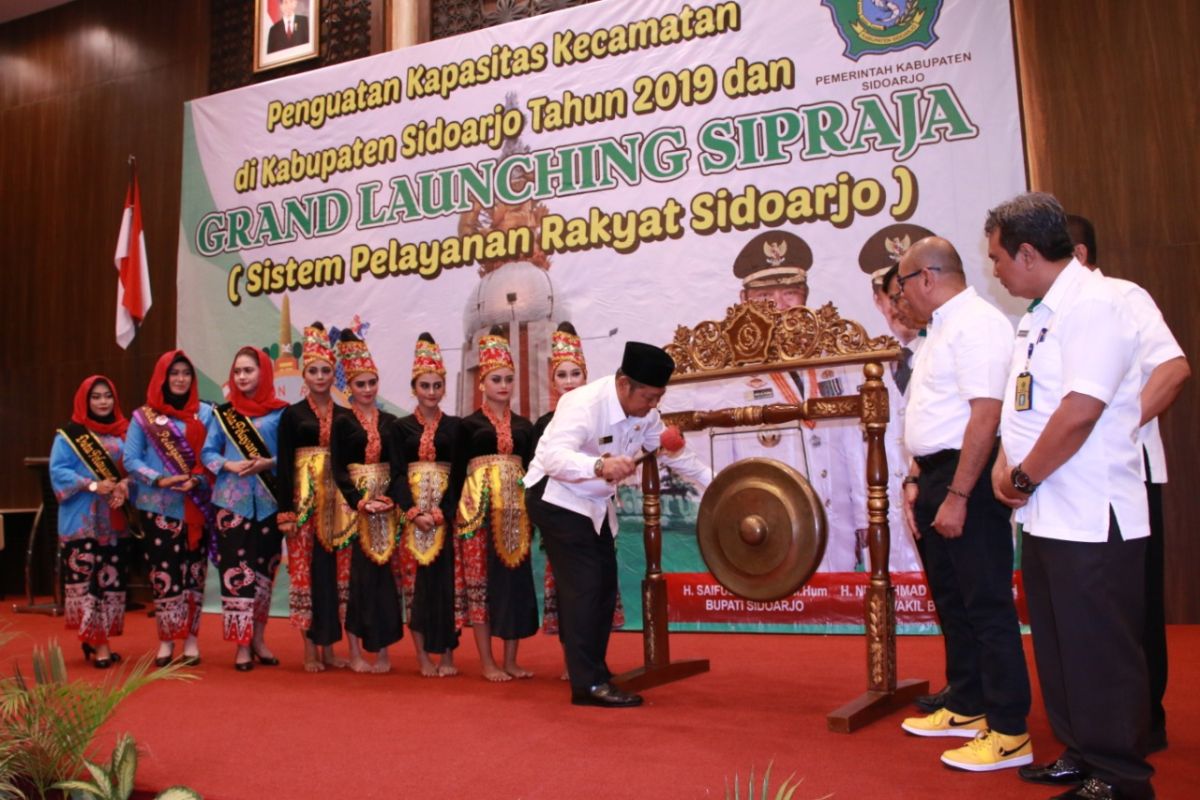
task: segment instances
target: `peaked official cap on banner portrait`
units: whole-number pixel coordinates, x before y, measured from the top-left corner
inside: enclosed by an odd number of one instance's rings
[[[808,244],[800,236],[784,231],[770,231],[756,236],[747,243],[739,253],[733,264],[734,275],[741,280],[745,289],[777,285],[807,286],[807,273],[813,263],[813,254]]]
[[[898,263],[911,246],[922,239],[936,235],[922,226],[906,223],[896,223],[884,227],[867,239],[859,254],[859,265],[862,271],[872,276],[872,282],[879,285],[887,270]]]

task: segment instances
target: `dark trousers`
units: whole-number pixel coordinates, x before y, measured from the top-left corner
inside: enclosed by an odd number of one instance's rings
[[[1031,704],[1030,687],[1012,590],[1013,543],[1009,509],[995,499],[990,483],[990,473],[995,451],[971,490],[963,532],[959,538],[946,538],[931,527],[958,465],[958,452],[944,451],[947,455],[922,464],[914,513],[922,539],[926,573],[946,641],[949,694],[947,708],[962,715],[986,714],[990,729],[1013,736],[1027,732],[1026,720]]]
[[[1024,533],[1022,566],[1033,638],[1035,660],[1047,714],[1055,735],[1066,747],[1065,756],[1093,776],[1111,784],[1132,798],[1153,798],[1150,780],[1154,770],[1142,757],[1148,717],[1146,664],[1142,648],[1146,538],[1122,541],[1115,517],[1111,518],[1108,542],[1095,543],[1055,540]]]
[[[1146,482],[1151,534],[1147,542],[1145,565],[1145,626],[1143,644],[1148,673],[1150,710],[1148,743],[1152,745],[1166,745],[1166,717],[1163,703],[1168,677],[1167,641],[1165,623],[1164,552],[1164,523],[1161,484]]]
[[[541,531],[557,587],[559,608],[559,637],[563,647],[572,691],[577,694],[584,693],[591,687],[608,681],[613,676],[606,663],[606,654],[617,596],[617,566],[614,540],[606,519],[598,535],[589,517],[544,501],[542,497],[546,484],[545,479],[526,491],[526,506],[532,522]]]

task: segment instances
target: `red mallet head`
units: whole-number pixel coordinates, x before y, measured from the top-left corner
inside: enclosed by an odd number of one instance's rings
[[[661,437],[661,445],[664,451],[670,453],[674,453],[682,449],[685,445],[685,441],[683,436],[678,428],[674,426],[668,426],[663,433]]]

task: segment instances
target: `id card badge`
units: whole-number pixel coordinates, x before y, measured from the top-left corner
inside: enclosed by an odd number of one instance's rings
[[[1014,408],[1017,412],[1030,410],[1032,406],[1032,399],[1033,385],[1031,373],[1026,371],[1019,374],[1016,379],[1015,386]]]

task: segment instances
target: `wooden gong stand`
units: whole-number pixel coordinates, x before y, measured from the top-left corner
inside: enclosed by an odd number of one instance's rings
[[[666,348],[678,365],[671,383],[678,384],[772,371],[863,364],[864,381],[859,394],[828,398],[810,398],[797,405],[781,404],[665,414],[663,420],[685,432],[717,428],[781,424],[801,420],[859,418],[865,428],[868,535],[871,572],[864,605],[867,652],[867,691],[827,715],[829,730],[848,734],[912,702],[914,697],[928,692],[928,680],[897,680],[895,596],[889,573],[890,538],[887,458],[883,439],[889,416],[888,392],[883,381],[883,362],[896,360],[901,353],[892,337],[869,338],[860,324],[842,319],[830,303],[819,309],[795,308],[780,311],[770,302],[751,302],[730,306],[723,321],[705,321],[692,328],[678,327],[674,342]],[[614,678],[613,682],[630,691],[642,690],[709,671],[708,659],[671,662],[669,648],[667,582],[661,568],[662,536],[659,476],[656,458],[651,453],[643,462],[643,505],[646,575],[642,583],[644,665]]]

